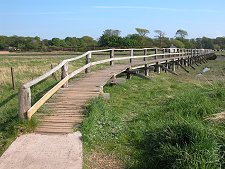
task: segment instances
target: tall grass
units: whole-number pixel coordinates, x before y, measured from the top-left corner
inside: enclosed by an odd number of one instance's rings
[[[87,118],[84,122],[82,128],[85,153],[85,159],[90,159],[93,151],[101,152],[107,155],[113,153],[124,163],[125,168],[141,169],[154,168],[180,168],[209,168],[207,169],[225,168],[225,148],[224,144],[225,138],[225,132],[224,123],[218,123],[206,120],[210,116],[215,113],[219,113],[225,109],[225,82],[217,82],[212,85],[187,81],[185,82],[168,75],[155,76],[151,81],[135,78],[120,86],[106,87],[105,91],[111,93],[111,98],[108,102],[101,99],[92,100],[87,110]],[[86,166],[97,162],[86,160]]]

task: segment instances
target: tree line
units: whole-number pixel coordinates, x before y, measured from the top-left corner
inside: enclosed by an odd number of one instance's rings
[[[132,48],[155,47],[167,48],[173,45],[179,48],[198,48],[196,49],[204,48],[220,50],[221,49],[225,49],[225,37],[218,37],[214,39],[205,37],[192,39],[188,39],[188,32],[181,29],[177,30],[173,38],[166,37],[166,33],[161,30],[154,30],[154,38],[149,37],[150,32],[148,29],[140,28],[135,28],[136,33],[128,35],[124,37],[121,36],[121,31],[119,30],[109,29],[105,30],[98,40],[96,40],[89,36],[84,36],[80,38],[74,37],[67,37],[63,39],[58,38],[46,39],[41,40],[39,36],[33,37],[11,36],[0,36],[0,50],[8,50],[15,51],[13,50],[30,51],[51,51],[60,50],[83,51],[96,49],[111,48]]]

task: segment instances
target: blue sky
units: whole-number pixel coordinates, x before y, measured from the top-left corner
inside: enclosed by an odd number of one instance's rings
[[[111,28],[121,30],[123,36],[134,33],[136,27],[145,28],[150,30],[150,37],[154,37],[154,30],[159,29],[164,31],[168,37],[173,37],[177,29],[183,29],[189,32],[189,38],[193,38],[205,36],[210,37],[225,36],[225,0],[140,0],[0,0],[0,35],[5,35],[9,36],[13,35],[26,36],[39,36],[42,38],[50,38],[57,37],[64,38],[68,36],[77,37],[81,37],[87,35],[97,38],[102,34],[103,30]]]

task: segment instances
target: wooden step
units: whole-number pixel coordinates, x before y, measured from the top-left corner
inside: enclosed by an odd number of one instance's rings
[[[62,109],[69,110],[67,109],[72,110],[72,109],[75,110],[84,109],[85,106],[81,106],[80,104],[79,106],[73,105],[68,106],[70,105],[62,105],[54,104],[56,105],[51,104],[53,105],[46,105],[46,108],[50,110],[58,109],[61,110]]]
[[[73,123],[71,124],[76,123],[82,122],[82,119],[75,119],[77,120],[73,119],[72,120],[70,119],[66,120],[68,119],[64,120],[66,119],[42,119],[41,122],[57,123]]]
[[[63,116],[45,116],[41,121],[49,120],[50,122],[50,120],[53,121],[63,120],[66,121],[82,121],[83,119],[83,117],[77,117]]]
[[[49,103],[45,103],[46,107],[51,106],[57,106],[55,107],[60,106],[70,107],[68,106],[74,107],[79,106],[77,107],[82,106],[84,106],[84,103],[82,102],[73,103],[69,103],[63,104],[59,102],[47,102]]]
[[[37,127],[46,127],[47,128],[52,126],[52,127],[56,126],[54,127],[69,127],[73,128],[74,125],[79,124],[81,123],[53,123],[43,122]]]
[[[85,117],[85,115],[80,114],[76,113],[78,114],[68,113],[56,113],[52,114],[38,114],[37,117],[39,117],[41,119],[44,117],[42,116],[46,116],[46,117],[50,116],[54,116],[67,117]]]
[[[39,134],[43,133],[44,135],[44,133],[47,134],[63,134],[72,133],[73,131],[73,129],[53,129],[55,128],[51,129],[39,128],[41,129],[38,129],[34,132],[37,133],[41,133]]]
[[[62,100],[62,98],[60,102],[60,99],[55,99],[50,101],[46,104],[48,105],[49,104],[54,104],[65,105],[69,104],[67,105],[79,105],[80,103],[84,104],[90,99],[85,99],[81,100],[75,99],[70,101],[68,100]]]

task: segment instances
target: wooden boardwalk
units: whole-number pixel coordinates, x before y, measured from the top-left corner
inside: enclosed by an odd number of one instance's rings
[[[82,121],[84,116],[83,114],[85,107],[85,105],[91,98],[98,97],[100,93],[100,86],[104,86],[110,78],[116,74],[123,72],[130,65],[116,65],[107,69],[101,70],[87,74],[84,78],[82,78],[78,81],[73,82],[75,83],[70,84],[68,88],[62,88],[57,92],[53,98],[52,98],[45,104],[47,109],[52,113],[42,116],[42,114],[36,114],[39,116],[40,124],[37,128],[35,132],[45,134],[61,134],[72,133],[74,128],[75,127],[79,126]]]
[[[45,134],[64,134],[73,132],[75,126],[79,126],[84,117],[83,113],[85,108],[85,104],[92,98],[99,96],[100,92],[103,92],[103,87],[111,77],[122,72],[126,72],[128,80],[131,74],[136,74],[142,77],[148,75],[149,70],[153,67],[156,72],[159,73],[164,70],[176,75],[175,70],[177,65],[187,72],[189,72],[185,67],[190,66],[193,68],[192,64],[202,63],[206,63],[206,58],[210,56],[213,51],[206,49],[176,49],[176,51],[171,51],[171,49],[161,48],[163,49],[153,48],[145,48],[143,49],[110,49],[94,51],[89,51],[77,57],[65,60],[49,71],[35,79],[21,86],[19,93],[19,112],[22,119],[26,118],[30,120],[32,116],[41,106],[45,104],[50,113],[48,114],[37,114],[40,120],[40,124],[37,128],[35,132]],[[61,68],[61,81],[59,82],[52,88],[39,100],[35,104],[31,105],[31,87],[39,83],[53,74]],[[84,57],[85,65],[69,73],[69,63],[74,62]],[[97,65],[106,64],[107,62],[111,66],[103,70],[99,70],[95,72],[91,72],[91,68]],[[85,70],[86,76],[74,82],[70,82],[68,87],[68,81]],[[109,57],[108,59],[101,58],[102,52],[106,52]],[[143,70],[144,75],[136,73],[136,69]],[[100,57],[101,60],[96,61],[92,61],[93,57]],[[124,54],[128,54],[128,56],[124,56]],[[116,58],[114,54],[118,55]]]

